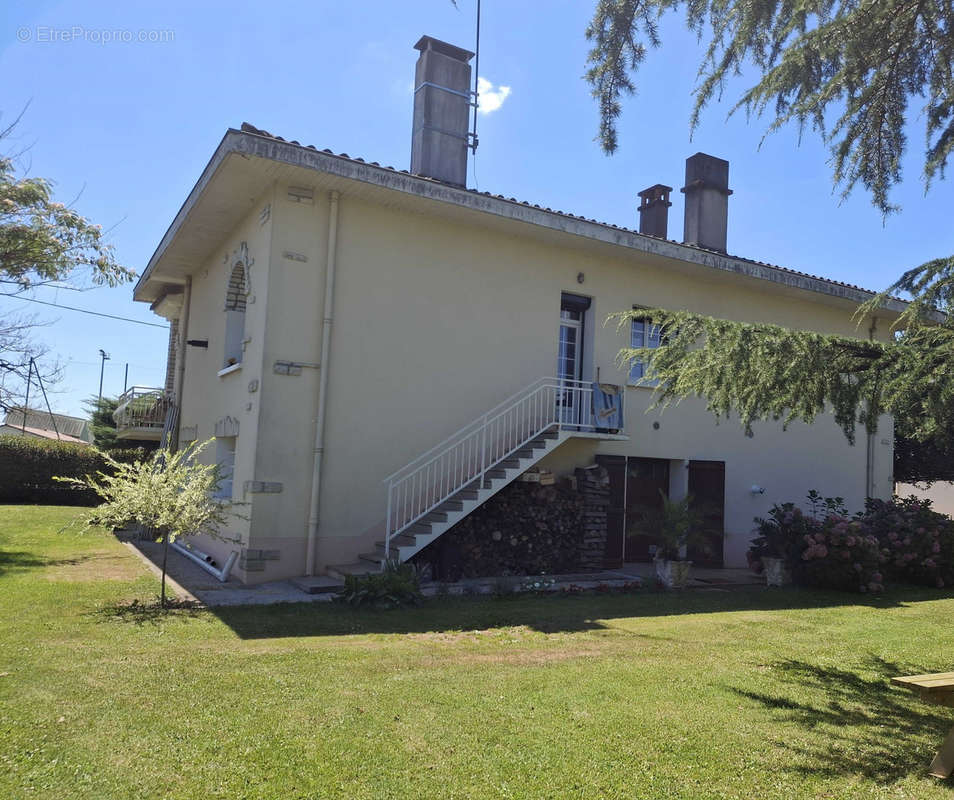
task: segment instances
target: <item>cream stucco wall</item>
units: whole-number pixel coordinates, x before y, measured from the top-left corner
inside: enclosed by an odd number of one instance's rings
[[[353,561],[381,535],[387,501],[382,479],[513,392],[555,370],[561,291],[592,297],[592,367],[603,382],[622,383],[626,379],[614,361],[629,334],[601,324],[607,314],[637,305],[683,308],[714,315],[858,336],[849,305],[728,273],[708,272],[564,235],[535,236],[530,225],[486,228],[477,213],[452,221],[371,202],[343,192],[340,201],[334,322],[328,371],[329,386],[317,566]],[[274,373],[275,360],[319,361],[328,217],[327,193],[317,191],[314,204],[290,202],[282,185],[268,197],[262,199],[194,279],[189,338],[210,338],[209,351],[188,350],[182,425],[199,425],[199,439],[210,436],[216,420],[227,414],[241,420],[235,482],[237,494],[244,479],[282,483],[281,493],[253,495],[245,542],[247,547],[280,549],[281,557],[246,579],[253,581],[303,573],[319,371],[305,367],[297,377]],[[650,391],[631,387],[626,395],[628,442],[569,442],[549,458],[548,465],[561,472],[591,462],[595,453],[726,461],[726,564],[743,564],[753,516],[765,513],[773,502],[801,499],[810,488],[844,497],[852,508],[864,502],[868,450],[863,433],[852,448],[830,418],[810,426],[761,424],[749,439],[734,422],[717,423],[697,399],[662,412],[647,413]],[[245,240],[255,260],[246,325],[249,340],[242,371],[220,378],[227,258]],[[891,491],[890,419],[873,439],[872,481],[878,495]],[[259,212],[270,202],[270,219],[262,225]],[[753,482],[765,487],[765,494],[752,495]],[[259,380],[258,392],[247,391],[250,380]]]
[[[261,495],[244,495],[244,482],[255,480],[261,391],[250,392],[250,383],[262,379],[272,224],[270,214],[272,199],[270,192],[259,199],[235,230],[192,276],[189,323],[183,339],[208,340],[208,348],[187,346],[180,416],[180,445],[187,444],[193,431],[198,442],[214,437],[217,423],[228,418],[238,422],[233,489],[237,513],[221,534],[239,542],[213,540],[204,535],[192,537],[193,544],[224,562],[230,550],[253,546],[252,532],[267,524],[269,509],[260,509],[255,501]],[[240,261],[246,265],[248,294],[246,298],[245,343],[241,368],[219,375],[224,366],[226,291],[233,266]],[[257,575],[247,573],[238,563],[233,571],[238,578],[254,581]],[[215,463],[216,451],[213,443],[202,455],[204,463]]]

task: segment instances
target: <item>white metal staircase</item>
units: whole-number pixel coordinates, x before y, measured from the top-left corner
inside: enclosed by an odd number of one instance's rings
[[[501,403],[385,479],[387,490],[387,511],[384,540],[375,543],[374,551],[360,554],[358,562],[327,567],[328,574],[338,577],[379,571],[386,559],[405,561],[425,547],[570,438],[576,437],[625,440],[625,436],[605,426],[598,427],[592,404],[592,383],[547,377],[540,379]]]

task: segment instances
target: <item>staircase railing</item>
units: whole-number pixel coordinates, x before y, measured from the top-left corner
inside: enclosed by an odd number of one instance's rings
[[[424,453],[385,479],[388,494],[385,541],[385,554],[389,554],[391,539],[417,522],[458,492],[477,480],[481,486],[487,471],[549,430],[595,431],[592,403],[592,383],[544,376],[505,400]]]

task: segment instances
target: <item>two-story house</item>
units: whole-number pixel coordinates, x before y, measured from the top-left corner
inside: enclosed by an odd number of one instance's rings
[[[228,130],[137,282],[134,297],[171,322],[168,385],[156,393],[156,408],[178,410],[175,440],[181,445],[215,436],[214,457],[229,474],[222,491],[247,505],[233,529],[240,546],[199,539],[199,546],[221,564],[233,548],[242,553],[233,573],[245,582],[376,569],[385,554],[409,559],[531,466],[561,475],[598,460],[610,470],[614,488],[606,562],[648,558],[652,550],[626,536],[626,516],[640,498],[701,492],[718,505],[722,530],[713,560],[743,567],[754,516],[817,487],[859,508],[866,497],[892,494],[892,421],[851,446],[830,417],[805,425],[758,424],[751,438],[736,424],[718,424],[698,398],[651,413],[652,388],[640,384],[642,366],[617,364],[620,347],[659,342],[650,319],[622,332],[603,322],[610,313],[636,307],[664,307],[845,335],[885,336],[896,307],[857,327],[851,316],[870,291],[726,253],[729,163],[701,153],[687,159],[683,241],[666,238],[670,187],[659,184],[641,193],[639,232],[466,187],[472,53],[425,36],[418,43],[410,171],[287,141],[248,125]],[[622,427],[593,415],[600,383],[621,387]]]

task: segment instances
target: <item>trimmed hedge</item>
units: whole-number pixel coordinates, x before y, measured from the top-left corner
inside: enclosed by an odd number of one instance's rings
[[[96,505],[100,499],[95,493],[53,480],[54,476],[77,477],[107,470],[107,465],[102,455],[94,447],[73,443],[11,435],[0,435],[0,503],[21,503],[63,505]],[[111,450],[110,456],[119,461],[129,462],[144,458],[147,454],[144,449]]]

